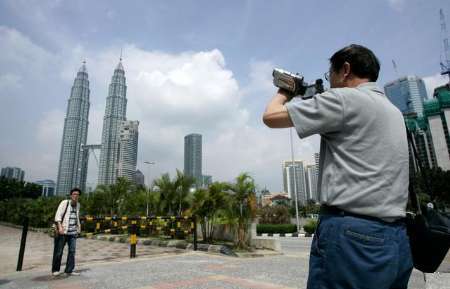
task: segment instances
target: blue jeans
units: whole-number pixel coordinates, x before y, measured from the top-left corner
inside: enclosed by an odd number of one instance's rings
[[[52,272],[60,272],[61,261],[65,244],[68,243],[68,252],[65,270],[65,273],[70,273],[74,270],[75,264],[76,239],[76,238],[76,235],[59,235],[54,238],[54,247],[52,267]]]
[[[309,273],[307,285],[308,289],[386,289],[406,289],[413,266],[408,236],[407,236],[404,222],[387,223],[382,221],[370,220],[353,216],[321,215],[319,219],[319,224],[312,242],[309,263]]]

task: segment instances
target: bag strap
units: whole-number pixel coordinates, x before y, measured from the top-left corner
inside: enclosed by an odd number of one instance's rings
[[[419,198],[414,190],[414,185],[412,181],[413,181],[415,176],[416,176],[416,170],[415,165],[413,171],[412,169],[412,174],[413,178],[409,178],[409,184],[408,189],[409,195],[409,199],[411,202],[411,206],[416,210],[416,214],[420,215],[422,214],[422,210],[420,208],[419,202]],[[423,173],[422,165],[419,158],[418,159],[416,145],[413,140],[411,130],[410,132],[407,126],[406,128],[406,134],[408,138],[408,144],[410,145],[413,157],[413,162],[414,160],[416,161],[423,179],[425,180],[427,178],[424,178]]]
[[[67,204],[61,220],[61,222],[63,222],[68,208],[68,206],[70,202],[70,200],[67,200]]]

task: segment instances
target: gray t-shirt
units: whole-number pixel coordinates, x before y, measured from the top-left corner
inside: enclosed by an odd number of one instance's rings
[[[319,177],[318,175],[318,194],[320,203],[338,207],[352,213],[381,218],[387,221],[392,221],[404,216],[408,197],[409,171],[409,162],[406,130],[402,114],[388,99],[374,83],[370,82],[362,84],[355,88],[339,88],[331,89],[308,100],[294,100],[286,104],[287,110],[300,138],[304,138],[314,134],[321,134]]]

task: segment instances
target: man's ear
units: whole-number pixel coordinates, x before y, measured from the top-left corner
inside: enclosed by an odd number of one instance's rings
[[[344,62],[342,69],[344,73],[343,75],[345,78],[349,76],[351,72],[351,68],[350,63],[346,62]]]

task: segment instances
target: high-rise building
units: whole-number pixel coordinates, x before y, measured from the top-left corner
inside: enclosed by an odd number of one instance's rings
[[[42,195],[40,196],[46,197],[50,197],[55,195],[55,189],[56,185],[54,181],[52,180],[39,180],[41,181],[36,181],[35,183],[42,186]]]
[[[417,117],[417,114],[413,113],[413,114],[404,115],[405,121],[406,126],[413,136],[413,141],[420,159],[421,164],[426,168],[431,168],[436,167],[436,159],[434,153],[433,144],[430,131],[426,117]],[[418,165],[413,157],[412,153],[412,149],[411,144],[409,148],[410,158],[410,170],[418,170]]]
[[[120,126],[122,122],[126,120],[126,109],[127,105],[126,90],[127,89],[124,69],[121,60],[115,69],[109,88],[108,96],[106,100],[106,104],[105,113],[103,121],[102,140],[102,147],[100,155],[100,160],[98,182],[99,185],[106,185],[113,184],[116,182],[118,170],[119,150],[120,136]]]
[[[212,183],[212,176],[210,175],[202,175],[202,186],[205,187],[209,187]]]
[[[423,115],[423,102],[427,99],[427,95],[425,85],[422,79],[416,76],[406,76],[388,83],[384,86],[384,90],[386,95],[390,100],[403,114],[416,113],[419,117]]]
[[[305,173],[304,169],[303,162],[297,160],[293,162],[291,161],[284,161],[282,166],[284,191],[287,193],[290,199],[295,200],[295,193],[297,193],[297,199],[299,204],[305,204],[307,199],[306,190],[306,184]]]
[[[136,185],[145,186],[145,177],[143,173],[139,170],[136,170],[135,179],[135,181]]]
[[[307,165],[306,167],[305,174],[307,198],[307,200],[311,200],[318,201],[317,190],[317,176],[316,165]]]
[[[436,166],[444,170],[450,170],[450,137],[449,133],[450,125],[450,84],[448,84],[443,86],[436,88],[434,94],[434,99],[426,101],[424,104],[424,114],[427,121],[430,134],[436,162]]]
[[[201,185],[202,179],[202,136],[199,134],[190,134],[185,136],[184,141],[184,174],[196,178],[197,186]]]
[[[89,106],[90,108],[89,97],[90,93],[88,75],[85,63],[84,62],[78,72],[71,90],[71,94],[68,100],[67,110],[64,125],[57,180],[56,191],[56,195],[64,195],[69,193],[72,188],[77,187],[83,187],[86,181],[86,170],[82,170],[82,146],[86,144],[88,129]]]
[[[25,172],[20,168],[16,167],[6,167],[1,169],[1,173],[0,176],[9,179],[14,179],[18,181],[24,181],[24,176]]]
[[[139,121],[122,121],[120,126],[119,133],[119,155],[117,168],[118,170],[117,177],[123,177],[127,179],[132,182],[136,181],[135,180],[136,168],[137,161],[138,143],[138,129]]]

